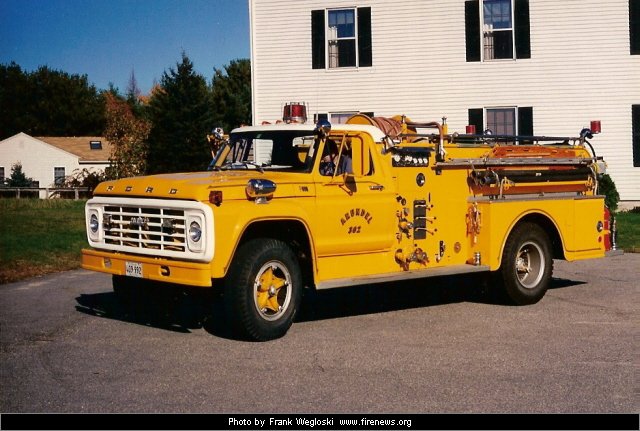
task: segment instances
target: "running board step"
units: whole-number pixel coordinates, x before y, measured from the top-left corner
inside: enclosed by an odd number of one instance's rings
[[[425,278],[443,276],[485,272],[489,271],[490,267],[486,265],[473,265],[463,264],[443,267],[429,268],[418,270],[413,270],[395,273],[370,275],[356,278],[346,278],[323,281],[317,284],[316,289],[320,290],[368,284],[407,280]]]

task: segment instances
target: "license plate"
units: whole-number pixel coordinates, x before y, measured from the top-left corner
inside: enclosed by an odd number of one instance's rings
[[[126,263],[125,261],[125,272],[126,276],[137,277],[139,278],[143,278],[143,268],[141,263],[127,261]]]

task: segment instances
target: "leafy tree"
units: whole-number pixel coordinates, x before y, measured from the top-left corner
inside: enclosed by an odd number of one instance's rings
[[[136,118],[130,105],[112,94],[108,93],[104,95],[106,100],[106,125],[104,136],[112,144],[112,151],[110,158],[111,165],[107,173],[110,178],[120,178],[140,175],[145,173],[148,148],[146,141],[152,126],[147,120]]]
[[[90,190],[87,192],[80,192],[81,198],[91,197],[93,191],[97,186],[100,183],[107,179],[104,170],[96,170],[84,168],[82,170],[77,169],[70,175],[65,177],[63,187],[67,188],[86,187]],[[61,197],[71,198],[75,196],[75,192],[63,192],[59,192]]]
[[[251,103],[251,67],[249,59],[238,59],[230,62],[230,64],[224,67],[224,71],[220,69],[214,69],[214,76],[212,82],[212,105],[214,112],[214,125],[221,127],[225,130],[229,130],[242,124],[251,124],[252,120]]]
[[[29,187],[33,184],[33,179],[26,176],[22,169],[23,169],[21,163],[18,162],[12,165],[10,178],[8,180],[7,185],[10,187]]]
[[[27,126],[33,123],[27,96],[30,92],[30,87],[29,78],[15,62],[8,65],[0,65],[0,139],[6,138],[22,131],[28,130]]]
[[[63,186],[68,188],[79,187],[87,187],[92,190],[100,183],[107,180],[104,170],[96,170],[84,168],[82,169],[77,169],[70,175],[65,178]]]
[[[0,65],[0,132],[3,138],[21,132],[36,136],[68,136],[101,135],[104,125],[104,103],[102,95],[89,83],[86,75],[71,75],[67,73],[50,69],[45,65],[30,73],[25,72],[14,62],[8,65]]]
[[[206,137],[212,126],[212,120],[209,91],[204,78],[194,72],[193,64],[183,52],[182,59],[175,69],[171,69],[163,74],[159,90],[154,91],[149,103],[149,115],[153,125],[149,137],[148,172],[153,173],[203,170],[210,160],[210,152]]]

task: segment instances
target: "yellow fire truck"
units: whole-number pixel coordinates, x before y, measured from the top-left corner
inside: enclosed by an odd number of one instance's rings
[[[322,120],[315,126],[290,122],[236,128],[228,137],[216,135],[213,160],[208,171],[129,178],[101,183],[86,206],[87,237],[91,248],[83,250],[82,268],[112,274],[115,293],[136,289],[138,283],[172,283],[207,288],[222,286],[229,322],[240,335],[256,340],[267,340],[283,336],[291,326],[305,288],[322,289],[466,273],[490,274],[514,304],[533,304],[543,297],[550,281],[554,259],[574,260],[603,257],[612,244],[608,212],[597,190],[604,164],[587,141],[593,131],[585,129],[576,137],[511,136],[449,132],[445,122],[414,122],[403,116],[384,118],[355,115],[345,124],[332,125]]]

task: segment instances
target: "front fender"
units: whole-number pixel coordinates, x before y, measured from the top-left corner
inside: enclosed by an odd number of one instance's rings
[[[309,253],[313,253],[311,261],[315,262],[313,236],[307,221],[310,219],[310,208],[294,203],[291,199],[285,200],[274,199],[264,204],[257,204],[252,201],[238,201],[226,202],[214,210],[216,215],[215,240],[216,245],[215,258],[211,263],[212,278],[224,278],[227,272],[238,247],[254,226],[258,223],[279,223],[285,221],[289,221],[297,223],[303,227],[309,243]],[[312,199],[300,199],[311,204]],[[267,235],[272,232],[267,231]]]

